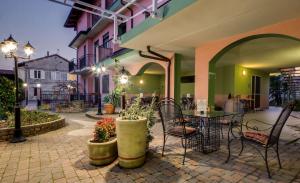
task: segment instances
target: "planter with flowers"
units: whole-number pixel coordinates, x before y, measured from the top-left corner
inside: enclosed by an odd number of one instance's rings
[[[107,115],[108,114],[114,114],[115,112],[115,108],[119,106],[120,106],[120,95],[117,91],[113,91],[112,93],[105,96],[104,99],[104,109]]]
[[[89,153],[90,163],[94,165],[104,165],[112,163],[117,157],[117,146],[116,131],[116,127],[115,122],[113,118],[104,118],[102,119],[96,123],[94,134],[94,138],[90,140],[88,140],[88,149]]]
[[[144,164],[148,145],[152,138],[151,134],[150,129],[155,123],[154,112],[154,101],[153,99],[151,105],[147,106],[141,106],[141,99],[137,98],[133,104],[129,107],[121,112],[121,116],[116,120],[116,131],[117,133],[118,147],[119,165],[124,168],[134,168],[139,167]]]

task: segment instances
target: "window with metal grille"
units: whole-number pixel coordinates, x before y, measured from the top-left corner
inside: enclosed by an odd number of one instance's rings
[[[109,93],[109,75],[103,75],[102,78],[102,93],[106,93],[104,94]]]

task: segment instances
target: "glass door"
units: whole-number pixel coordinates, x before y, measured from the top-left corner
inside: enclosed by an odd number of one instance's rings
[[[261,91],[261,77],[257,76],[252,76],[252,105],[254,109],[254,110],[259,109],[260,109],[260,105]]]

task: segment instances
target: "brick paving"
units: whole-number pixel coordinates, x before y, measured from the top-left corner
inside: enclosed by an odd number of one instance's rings
[[[16,144],[12,144],[5,142],[0,142],[0,182],[6,183],[13,182],[69,182],[73,183],[78,182],[163,182],[291,182],[300,183],[300,144],[296,143],[289,145],[284,144],[290,139],[285,138],[281,141],[280,152],[282,161],[283,169],[279,169],[274,153],[271,150],[270,167],[273,177],[272,179],[268,179],[263,160],[251,147],[247,146],[242,156],[237,157],[240,147],[239,142],[233,142],[233,155],[231,161],[226,164],[224,162],[227,156],[226,146],[226,139],[222,139],[222,146],[220,151],[209,154],[204,154],[190,150],[187,152],[186,165],[181,165],[183,149],[182,150],[180,140],[173,138],[168,139],[167,143],[165,156],[161,158],[161,146],[162,142],[161,133],[161,124],[157,124],[154,128],[155,139],[151,144],[145,165],[140,168],[134,169],[122,169],[118,167],[117,160],[110,165],[103,167],[96,167],[89,164],[88,162],[86,141],[90,138],[92,130],[95,120],[87,119],[82,113],[66,115],[68,125],[61,129],[34,137],[30,137],[25,143]]]

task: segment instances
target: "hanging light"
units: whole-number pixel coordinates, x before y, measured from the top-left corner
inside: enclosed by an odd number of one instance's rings
[[[39,83],[35,86],[38,88],[42,87],[41,86],[41,84]]]
[[[105,72],[106,70],[106,66],[105,68],[104,63],[101,67],[102,72]]]
[[[97,68],[97,73],[101,73],[101,68],[99,68],[101,67]]]
[[[23,87],[25,88],[29,85],[27,83],[23,83]]]
[[[91,68],[94,73],[96,70],[96,66],[94,66],[96,65],[92,66],[92,68]]]
[[[5,40],[5,42],[6,48],[8,52],[11,52],[17,49],[17,44],[18,44],[13,38],[11,34],[8,39]]]
[[[122,84],[126,84],[128,81],[128,76],[125,71],[124,66],[121,71],[122,75],[121,73],[120,79],[120,83]]]
[[[9,51],[6,44],[5,45],[5,40],[0,43],[0,47],[1,51],[5,54],[7,54]]]
[[[26,45],[24,47],[24,51],[25,53],[28,57],[33,54],[34,50],[34,48],[29,42],[29,40]]]

